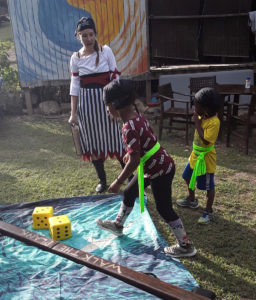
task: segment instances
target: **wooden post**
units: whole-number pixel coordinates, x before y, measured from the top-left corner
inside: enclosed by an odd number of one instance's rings
[[[25,98],[26,106],[28,115],[32,115],[33,113],[33,111],[31,99],[30,89],[28,88],[24,88]]]
[[[149,102],[150,102],[151,98],[151,80],[146,80],[146,103]]]

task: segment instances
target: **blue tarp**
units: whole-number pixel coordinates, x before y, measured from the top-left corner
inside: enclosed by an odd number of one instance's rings
[[[157,231],[147,210],[141,215],[138,202],[136,202],[135,206],[125,225],[124,235],[120,238],[98,228],[95,223],[98,218],[109,219],[114,219],[120,206],[121,196],[106,195],[44,200],[38,202],[0,206],[0,218],[6,222],[45,236],[50,237],[49,230],[32,230],[32,212],[36,206],[53,206],[55,215],[67,215],[71,221],[72,231],[72,238],[60,242],[127,267],[139,272],[146,272],[153,273],[161,280],[191,291],[198,285],[193,277],[179,260],[166,257],[162,249],[167,244]],[[0,235],[0,300],[20,299],[24,300],[37,299],[87,299],[156,299],[156,297],[102,273],[80,265],[66,259],[39,249],[33,246],[29,246],[12,238]]]

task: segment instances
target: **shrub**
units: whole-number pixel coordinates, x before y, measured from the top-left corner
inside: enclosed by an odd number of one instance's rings
[[[1,88],[3,92],[15,92],[19,90],[20,90],[17,69],[16,71],[14,67],[12,67],[8,59],[8,57],[7,50],[11,48],[12,47],[11,42],[1,42],[0,40],[0,77],[2,77],[2,86]]]

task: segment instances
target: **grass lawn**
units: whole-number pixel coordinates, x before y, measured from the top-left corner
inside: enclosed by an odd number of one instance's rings
[[[0,38],[1,36],[0,40],[3,41],[12,40],[12,34],[10,24],[9,22],[4,22],[6,23],[0,23]]]
[[[202,287],[214,291],[219,299],[256,299],[256,261],[255,257],[256,249],[256,152],[255,141],[250,145],[251,154],[247,157],[240,149],[239,141],[234,141],[233,148],[226,148],[224,143],[217,142],[218,164],[216,174],[216,198],[214,209],[216,216],[215,222],[206,226],[198,225],[197,221],[205,204],[205,193],[201,192],[197,193],[201,207],[197,210],[183,209],[174,206],[184,223],[189,236],[199,252],[195,258],[180,259]],[[67,123],[68,115],[64,115],[54,118],[47,118],[40,116],[32,116],[6,117],[0,121],[0,203],[17,203],[35,201],[44,199],[94,194],[97,177],[91,164],[82,162],[75,154],[70,129]],[[184,138],[178,137],[175,132],[170,136],[166,132],[161,143],[174,158],[177,166],[173,187],[173,202],[186,195],[186,188],[181,175],[192,147],[184,147]],[[147,191],[149,198],[148,208],[158,230],[170,244],[175,243],[174,238],[169,229],[157,214],[150,189]],[[119,163],[113,160],[107,160],[105,165],[109,184],[114,180],[121,170]]]

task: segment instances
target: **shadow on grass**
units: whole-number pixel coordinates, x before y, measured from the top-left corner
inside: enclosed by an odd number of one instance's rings
[[[10,175],[6,173],[0,173],[0,182],[5,183],[3,182],[8,182],[9,185],[9,183],[13,184],[17,182],[17,181],[16,177]]]
[[[247,226],[237,223],[231,217],[222,215],[218,210],[215,221],[207,225],[199,225],[197,222],[202,213],[203,209],[193,210],[186,208],[179,208],[174,204],[174,209],[182,219],[189,237],[193,241],[199,253],[192,259],[187,259],[183,261],[185,265],[203,288],[207,288],[213,290],[222,299],[232,299],[225,296],[232,294],[233,299],[241,299],[243,298],[256,299],[256,261],[254,255],[256,252],[256,230]],[[163,230],[163,222],[160,216],[156,213],[154,205],[151,200],[149,204],[149,210],[156,227],[159,231],[169,243],[173,243],[174,237],[168,227]],[[210,286],[205,287],[205,282],[213,284]],[[237,290],[240,286],[244,286],[243,290]]]
[[[67,123],[66,119],[61,118],[56,120],[44,120],[42,117],[37,120],[29,119],[12,118],[5,118],[0,124],[0,155],[4,157],[6,161],[10,160],[14,161],[18,168],[25,167],[44,168],[48,167],[46,162],[50,161],[55,157],[60,160],[63,156],[67,158],[77,158],[74,147],[71,131]]]

